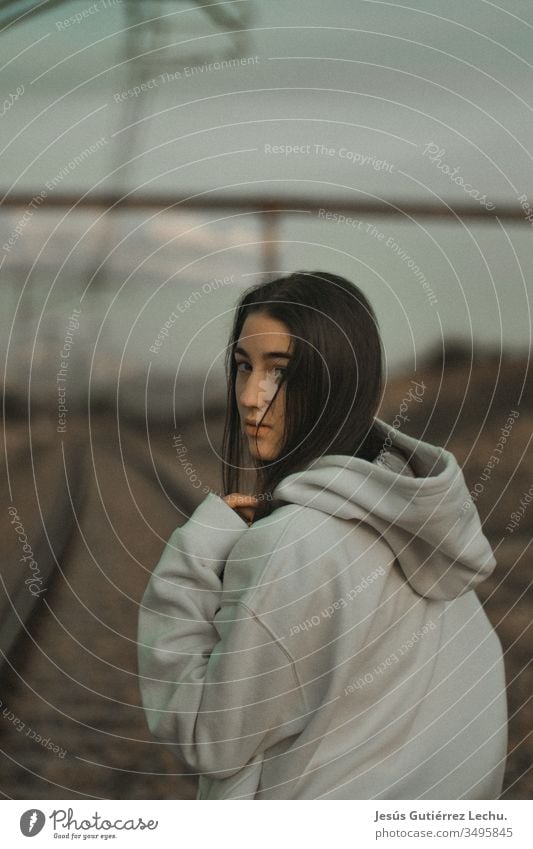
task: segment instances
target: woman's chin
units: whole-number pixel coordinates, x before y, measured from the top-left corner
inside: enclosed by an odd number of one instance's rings
[[[249,451],[253,458],[259,460],[263,462],[270,462],[276,458],[276,452],[272,449],[267,446],[256,446],[253,440],[249,440]]]
[[[268,450],[262,449],[257,449],[251,446],[250,453],[254,458],[263,462],[269,462],[274,458]]]

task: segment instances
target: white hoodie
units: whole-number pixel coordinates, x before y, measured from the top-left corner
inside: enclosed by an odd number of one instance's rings
[[[250,526],[218,496],[210,492],[186,523],[174,531],[151,578],[141,604],[138,633],[140,689],[149,729],[200,777],[197,799],[496,799],[501,792],[507,747],[507,706],[501,644],[472,589],[490,574],[497,563],[482,531],[476,507],[461,509],[469,494],[461,471],[452,453],[401,433],[376,419],[389,435],[391,449],[371,463],[345,455],[324,455],[305,470],[286,477],[274,490],[277,510]]]

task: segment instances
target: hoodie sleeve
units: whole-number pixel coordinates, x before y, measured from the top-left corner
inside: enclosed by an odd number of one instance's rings
[[[140,692],[150,731],[194,771],[215,778],[226,778],[240,771],[259,752],[300,731],[305,725],[305,705],[292,660],[283,646],[242,600],[235,598],[225,601],[221,575],[230,550],[248,526],[218,495],[210,494],[195,511],[187,523],[173,532],[143,596],[138,622],[138,659]]]

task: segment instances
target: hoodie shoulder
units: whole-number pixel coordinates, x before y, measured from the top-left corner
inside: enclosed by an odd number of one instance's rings
[[[462,509],[469,495],[462,471],[454,455],[446,449],[407,435],[380,421],[387,438],[381,456],[372,462],[348,455],[324,455],[304,470],[288,476],[275,489],[274,496],[287,502],[311,506],[320,511],[347,520],[357,520],[368,524],[383,537],[395,554],[407,581],[418,594],[435,599],[452,599],[474,588],[493,572],[496,562],[491,546],[483,532],[479,515],[475,507],[467,511]]]

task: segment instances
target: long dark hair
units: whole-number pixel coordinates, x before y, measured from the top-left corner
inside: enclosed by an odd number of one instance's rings
[[[298,271],[286,276],[255,285],[244,292],[237,306],[226,356],[226,370],[228,393],[222,444],[223,463],[222,478],[225,493],[240,492],[245,445],[235,394],[237,368],[233,354],[245,320],[252,313],[260,312],[285,324],[293,339],[294,349],[265,414],[285,381],[286,385],[283,449],[278,458],[270,461],[255,460],[257,507],[253,520],[266,516],[277,506],[272,494],[278,483],[289,474],[305,469],[315,460],[325,454],[345,454],[372,461],[383,447],[383,436],[374,418],[381,397],[383,351],[378,325],[373,309],[364,295],[355,285],[343,277],[320,271]]]

